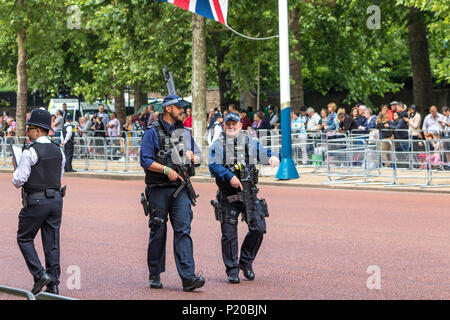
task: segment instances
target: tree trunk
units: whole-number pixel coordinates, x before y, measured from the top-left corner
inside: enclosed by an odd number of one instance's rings
[[[302,74],[301,49],[299,27],[299,15],[300,11],[299,8],[294,8],[289,14],[289,29],[294,36],[295,40],[290,60],[290,73],[292,78],[294,82],[291,86],[291,108],[293,111],[298,110],[304,105],[304,100],[303,81]]]
[[[27,60],[26,35],[26,29],[22,26],[19,30],[17,34],[18,50],[18,61],[16,70],[17,74],[17,96],[16,119],[16,136],[25,136],[25,127],[27,107]],[[18,2],[19,6],[23,6],[24,0],[19,0]]]
[[[142,88],[141,84],[137,83],[139,84],[135,84],[134,89],[134,99],[135,97],[134,104],[134,113],[137,114],[141,106],[148,103],[147,95],[147,91]]]
[[[192,95],[193,132],[194,138],[199,146],[203,145],[202,141],[207,141],[204,138],[204,134],[206,127],[206,117],[207,113],[206,106],[206,46],[205,23],[205,18],[193,13],[192,18],[192,81],[191,85]]]
[[[432,80],[426,27],[424,15],[419,9],[410,7],[408,21],[408,31],[409,45],[413,78],[413,89],[414,103],[422,114],[426,113],[431,104],[433,97]]]
[[[117,90],[119,90],[119,94],[117,95],[113,95],[113,96],[115,103],[115,111],[119,120],[121,124],[121,125],[125,123],[126,117],[125,99],[124,96],[124,87],[121,87]]]

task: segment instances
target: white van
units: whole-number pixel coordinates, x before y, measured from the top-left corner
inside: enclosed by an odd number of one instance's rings
[[[62,111],[62,105],[65,103],[67,106],[67,110],[71,113],[73,117],[73,121],[78,121],[78,118],[83,116],[87,113],[96,114],[98,111],[100,103],[105,106],[105,112],[109,113],[114,111],[114,103],[105,103],[97,101],[92,104],[85,102],[80,102],[78,99],[74,98],[59,99],[55,98],[50,100],[48,110],[52,115],[58,110]]]
[[[77,121],[79,117],[84,115],[82,108],[81,108],[79,100],[75,98],[68,98],[64,99],[51,99],[49,103],[48,111],[53,115],[58,110],[62,111],[62,106],[64,103],[67,105],[67,109],[72,115],[74,121]]]

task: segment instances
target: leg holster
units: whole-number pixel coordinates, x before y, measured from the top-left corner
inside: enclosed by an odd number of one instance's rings
[[[216,220],[221,222],[222,223],[228,223],[233,225],[237,225],[238,224],[238,220],[239,212],[230,208],[223,206],[219,200],[217,201],[211,200],[211,204],[214,208],[214,211]]]
[[[168,210],[166,209],[157,207],[151,204],[150,205],[149,224],[149,228],[151,228],[159,226],[167,222],[168,218]]]
[[[265,199],[258,199],[257,197],[255,201],[254,199],[254,211],[250,212],[244,212],[243,216],[243,220],[244,220],[249,224],[253,222],[253,220],[258,221],[264,218],[269,216],[268,208]]]

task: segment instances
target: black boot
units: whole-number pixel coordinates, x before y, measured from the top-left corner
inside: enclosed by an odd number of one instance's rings
[[[183,291],[187,292],[188,291],[192,291],[203,286],[205,284],[205,280],[202,276],[198,275],[194,275],[194,277],[188,280],[184,281],[183,282]]]
[[[158,275],[150,275],[150,288],[159,289],[163,288],[163,285],[160,279],[160,276]]]
[[[255,275],[251,267],[244,267],[244,266],[240,264],[239,266],[241,270],[242,270],[245,277],[249,280],[253,280],[255,279]]]
[[[228,282],[234,284],[240,283],[239,275],[230,274],[232,275],[228,275]]]
[[[59,295],[59,292],[58,285],[54,284],[49,284],[46,289],[45,292],[57,295]]]
[[[51,282],[51,279],[48,274],[44,271],[41,277],[36,281],[35,282],[33,287],[31,291],[33,295],[37,295],[40,291],[41,293],[42,288],[47,285]]]

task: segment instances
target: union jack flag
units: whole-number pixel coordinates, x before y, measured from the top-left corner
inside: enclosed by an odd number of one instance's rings
[[[167,2],[175,5],[183,9],[187,10],[205,17],[211,19],[215,20],[227,26],[227,18],[228,0],[156,0],[162,2]]]

